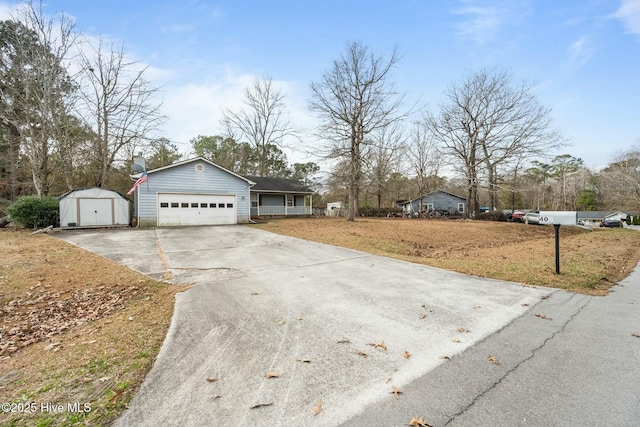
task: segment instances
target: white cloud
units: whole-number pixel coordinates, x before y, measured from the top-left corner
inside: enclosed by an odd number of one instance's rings
[[[619,18],[624,24],[627,32],[636,34],[640,35],[640,0],[622,0],[621,5],[614,15],[614,17]]]
[[[579,68],[588,62],[593,54],[593,48],[587,36],[582,36],[570,46],[569,51],[569,56],[570,62],[575,68]]]
[[[459,34],[463,36],[471,39],[481,44],[484,43],[488,36],[503,23],[503,17],[501,11],[494,7],[465,6],[453,11],[454,14],[466,16],[468,19],[458,26]]]
[[[505,26],[519,22],[529,11],[529,0],[501,0],[497,1],[475,0],[461,0],[462,6],[451,11],[455,15],[460,15],[466,18],[463,22],[458,25],[458,33],[462,36],[472,40],[477,43],[482,44],[494,37],[495,33]]]

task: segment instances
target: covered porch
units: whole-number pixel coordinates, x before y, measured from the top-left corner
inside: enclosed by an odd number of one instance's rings
[[[311,215],[312,209],[312,202],[311,195],[281,194],[269,194],[251,193],[251,217],[270,216],[308,215]]]
[[[267,178],[263,177],[247,176],[246,178],[255,183],[250,190],[251,212],[251,217],[256,218],[266,216],[289,216],[312,215],[312,197],[313,191],[296,180],[280,178]]]

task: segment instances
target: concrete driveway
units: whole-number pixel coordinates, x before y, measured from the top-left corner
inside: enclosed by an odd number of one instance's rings
[[[565,292],[467,276],[442,270],[278,235],[244,226],[76,231],[60,233],[59,237],[157,279],[172,273],[174,283],[194,283],[190,290],[177,295],[173,321],[158,358],[136,397],[116,425],[126,426],[205,426],[305,426],[362,425],[406,425],[420,408],[415,406],[425,397],[428,385],[411,392],[411,387],[427,373],[452,362],[464,352],[540,304],[543,296]],[[379,424],[369,419],[354,424],[350,422],[378,408],[387,408],[386,414],[393,417]],[[405,392],[397,398],[390,393],[394,385]],[[322,412],[314,416],[313,410],[320,400]],[[277,372],[280,378],[265,378],[267,372]],[[490,370],[493,365],[482,355],[484,366]],[[451,384],[448,393],[454,393],[459,384]]]

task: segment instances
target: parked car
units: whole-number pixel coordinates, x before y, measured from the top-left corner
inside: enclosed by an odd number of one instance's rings
[[[513,214],[509,213],[508,215],[507,213],[507,221],[518,222],[522,222],[522,218],[525,214],[524,212],[520,211],[514,211]]]
[[[522,218],[522,222],[523,222],[527,224],[536,224],[536,225],[540,224],[540,215],[538,211],[532,211],[534,212],[529,212],[525,214]]]
[[[622,221],[618,219],[605,219],[600,223],[600,227],[615,228],[619,228],[623,227]]]

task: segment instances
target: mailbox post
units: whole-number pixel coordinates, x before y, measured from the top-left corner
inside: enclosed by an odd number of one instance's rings
[[[560,256],[559,231],[561,225],[577,225],[577,211],[540,211],[540,224],[553,224],[555,231],[555,270],[556,274],[560,274]]]

